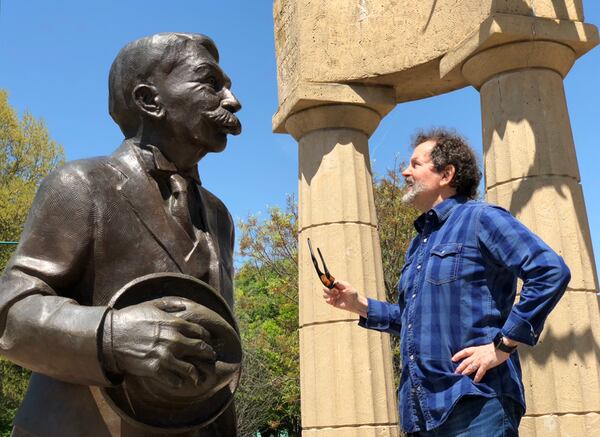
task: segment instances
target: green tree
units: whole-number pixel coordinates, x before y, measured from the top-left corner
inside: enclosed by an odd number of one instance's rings
[[[298,324],[297,207],[294,198],[289,198],[285,210],[271,208],[264,222],[253,216],[238,224],[241,231],[240,252],[243,258],[242,266],[236,276],[236,309],[245,349],[244,371],[236,402],[241,436],[254,436],[258,430],[263,435],[283,435],[284,430],[291,436],[300,435],[300,410]],[[405,190],[400,165],[396,166],[374,182],[374,194],[382,252],[386,298],[394,303],[397,299],[396,287],[400,270],[404,262],[404,254],[414,233],[413,222],[418,214],[415,209],[400,202]],[[393,339],[395,369],[399,369],[399,349],[397,339]]]
[[[61,146],[51,140],[44,122],[36,119],[27,111],[20,120],[16,112],[9,104],[7,92],[0,89],[0,240],[4,242],[18,241],[27,214],[40,181],[55,167],[64,161],[64,154]],[[28,382],[29,372],[0,358],[0,434],[9,436],[15,411],[22,399]],[[14,245],[2,244],[0,248],[0,271],[3,270],[14,249]]]
[[[238,415],[238,425],[241,436],[254,436],[258,430],[262,436],[277,436],[284,432],[291,436],[300,436],[300,420],[298,320],[297,213],[294,199],[289,197],[286,209],[271,208],[267,220],[261,222],[255,216],[239,224],[241,230],[240,251],[245,261],[236,276],[236,311],[242,335],[245,355],[241,386],[237,394],[236,407]]]

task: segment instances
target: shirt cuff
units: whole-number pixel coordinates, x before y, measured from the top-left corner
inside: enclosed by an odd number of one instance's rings
[[[367,319],[361,316],[359,320],[359,326],[369,329],[372,329],[380,331],[384,331],[388,329],[390,325],[389,305],[388,303],[369,298],[368,299]]]
[[[509,339],[532,346],[536,344],[539,338],[539,333],[536,333],[531,324],[513,311],[510,312],[510,313],[502,329],[502,334]]]

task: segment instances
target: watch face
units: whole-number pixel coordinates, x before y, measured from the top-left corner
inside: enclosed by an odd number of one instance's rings
[[[493,341],[496,348],[499,348],[502,343],[503,336],[501,332],[498,332],[494,338],[494,340]]]

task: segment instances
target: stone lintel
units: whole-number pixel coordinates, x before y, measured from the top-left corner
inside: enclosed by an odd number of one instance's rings
[[[335,83],[301,83],[280,105],[272,120],[273,132],[278,133],[288,133],[286,122],[291,115],[310,108],[333,105],[353,105],[368,108],[376,112],[381,119],[395,107],[395,92],[393,87]]]
[[[480,26],[458,45],[444,56],[440,62],[440,77],[442,78],[460,69],[463,63],[477,53],[494,47],[517,42],[528,41],[552,41],[570,47],[575,54],[575,58],[579,58],[598,44],[600,40],[597,27],[591,24],[575,21],[506,14],[494,14],[485,20]]]

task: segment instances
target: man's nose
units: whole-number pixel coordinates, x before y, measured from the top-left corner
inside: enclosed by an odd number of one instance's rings
[[[410,171],[410,167],[411,166],[407,167],[402,171],[402,176],[406,178],[406,177],[410,176],[411,172]]]
[[[221,102],[221,106],[231,112],[234,113],[240,110],[242,106],[240,103],[231,91],[231,90],[227,88],[222,89],[223,98]]]

